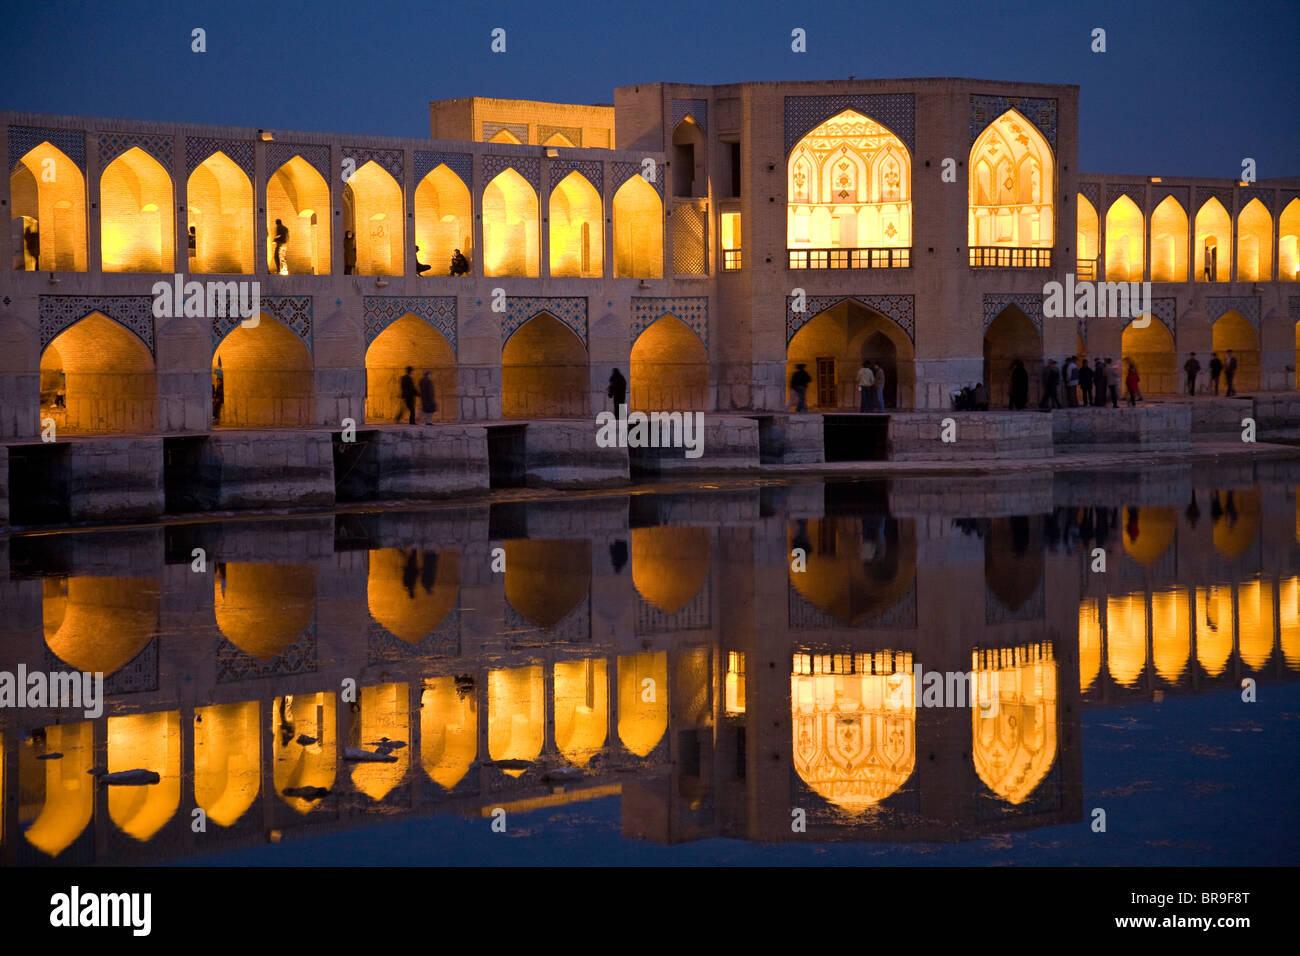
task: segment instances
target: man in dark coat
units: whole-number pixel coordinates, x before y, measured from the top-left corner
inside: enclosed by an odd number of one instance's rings
[[[616,417],[623,417],[623,408],[626,404],[627,382],[617,367],[611,370],[607,391],[607,396],[613,401]]]
[[[1016,358],[1011,375],[1011,407],[1016,410],[1021,410],[1026,407],[1029,393],[1029,376],[1022,360]]]
[[[418,393],[412,374],[413,368],[408,366],[400,380],[400,397],[409,414],[409,424],[415,425],[415,404]],[[400,409],[396,420],[401,421],[402,413]]]

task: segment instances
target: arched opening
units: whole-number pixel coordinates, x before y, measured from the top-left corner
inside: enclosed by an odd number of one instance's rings
[[[1213,491],[1210,502],[1213,527],[1212,541],[1215,551],[1229,561],[1236,561],[1254,545],[1259,536],[1261,517],[1261,493],[1256,489],[1240,490]]]
[[[387,683],[382,685],[362,686],[359,698],[359,718],[352,727],[356,737],[352,744],[370,752],[385,739],[407,743],[410,739],[410,720],[409,687],[406,683]],[[361,761],[351,764],[351,780],[355,789],[375,801],[381,801],[404,779],[410,763],[410,747],[405,746],[390,752],[397,759],[389,762]]]
[[[532,186],[515,170],[507,168],[495,177],[484,190],[482,201],[484,248],[484,274],[489,277],[506,276],[538,277],[539,273],[539,231],[537,195]]]
[[[415,192],[415,230],[416,244],[419,248],[417,262],[430,265],[429,275],[443,275],[450,271],[452,258],[457,248],[471,265],[474,259],[472,203],[469,190],[461,179],[445,165],[439,164],[422,179]]]
[[[1250,670],[1258,672],[1263,671],[1272,655],[1273,636],[1275,619],[1273,585],[1269,580],[1256,580],[1242,581],[1238,588],[1238,649],[1242,661]]]
[[[1007,111],[987,126],[973,144],[969,157],[969,217],[968,242],[973,247],[1002,246],[1028,248],[1050,248],[1054,241],[1054,159],[1050,146],[1040,132],[1017,111],[1013,109]]]
[[[489,759],[496,761],[516,760],[532,761],[539,755],[544,744],[546,730],[543,668],[538,665],[519,668],[490,671],[488,675],[488,741]],[[502,771],[508,775],[516,777],[523,775],[524,769],[509,768]]]
[[[1031,406],[1039,400],[1041,393],[1041,374],[1043,365],[1041,336],[1031,320],[1018,306],[1012,304],[1006,306],[988,326],[983,339],[983,377],[988,390],[990,408],[1010,408],[1012,396],[1011,385],[1016,362],[1022,363],[1028,377],[1028,390],[1025,400]]]
[[[1293,671],[1300,671],[1300,577],[1292,576],[1279,580],[1279,617],[1280,647],[1286,666]]]
[[[618,735],[625,748],[636,756],[644,757],[651,753],[659,743],[667,729],[668,694],[659,690],[668,688],[668,665],[666,652],[659,651],[619,657],[617,662],[618,672]]]
[[[457,605],[460,586],[459,552],[449,550],[420,550],[413,547],[409,549],[393,548],[370,550],[366,600],[370,614],[385,630],[409,644],[417,644],[436,629]]]
[[[1229,281],[1231,273],[1231,225],[1229,215],[1217,198],[1211,197],[1202,206],[1195,218],[1196,243],[1195,248],[1195,281],[1200,282],[1218,281],[1223,282]]]
[[[139,273],[169,273],[173,271],[175,239],[172,180],[162,165],[140,147],[132,147],[111,162],[101,175],[100,202],[102,269],[106,272]]]
[[[554,277],[601,277],[603,270],[603,210],[601,196],[584,176],[575,171],[565,176],[552,192],[549,204],[550,233],[549,237],[550,259],[550,274]]]
[[[1166,196],[1156,208],[1151,217],[1151,281],[1187,281],[1188,269],[1187,245],[1188,239],[1188,225],[1187,214],[1173,196]]]
[[[421,318],[408,313],[393,322],[373,340],[366,352],[366,421],[373,423],[409,421],[409,413],[401,397],[400,380],[409,365],[418,388],[425,372],[430,373],[437,410],[434,414],[435,421],[455,421],[458,417],[458,381],[455,355],[446,339]],[[416,409],[417,421],[424,422],[421,402],[417,398]]]
[[[1057,747],[1057,664],[1053,657],[1051,641],[1034,645],[973,652],[972,684],[972,760],[980,780],[994,793],[1012,805],[1023,803],[1038,787],[1054,763]]]
[[[160,584],[156,577],[104,577],[79,575],[64,578],[48,577],[43,579],[42,612],[44,636],[47,647],[64,663],[80,671],[109,675],[118,671],[138,655],[159,632]]]
[[[342,195],[345,236],[345,269],[351,268],[349,274],[394,276],[403,274],[405,220],[401,187],[391,175],[374,161],[368,161],[353,173],[344,186]]]
[[[309,628],[314,620],[316,601],[316,569],[314,564],[226,562],[218,563],[214,577],[214,615],[217,626],[224,637],[246,653],[264,662],[277,657]]]
[[[630,401],[632,408],[644,410],[705,410],[709,409],[708,358],[706,349],[695,333],[673,315],[665,313],[640,334],[632,348],[630,360]]]
[[[173,818],[179,806],[181,786],[181,724],[178,710],[107,718],[107,772],[112,773],[138,769],[150,770],[160,775],[159,783],[143,786],[112,786],[108,792],[108,809],[111,820],[125,833],[141,842],[148,841]]]
[[[478,737],[477,714],[477,697],[472,681],[463,682],[449,676],[424,680],[421,702],[421,763],[430,779],[449,792],[466,776],[477,757]]]
[[[56,335],[42,353],[40,365],[40,417],[54,419],[57,432],[76,434],[99,433],[134,433],[155,431],[157,424],[157,386],[153,356],[143,342],[121,325],[95,312]]]
[[[96,766],[93,721],[42,727],[43,744],[34,741],[32,746],[20,745],[18,749],[18,813],[19,825],[27,842],[47,856],[56,857],[69,847],[86,829],[93,815],[95,778],[88,772]],[[62,755],[56,759],[48,755]]]
[[[1283,210],[1279,220],[1279,260],[1278,277],[1279,281],[1300,281],[1300,248],[1298,248],[1298,237],[1300,237],[1300,199],[1292,199]]]
[[[608,681],[606,660],[595,657],[577,661],[559,662],[554,665],[554,731],[556,747],[569,762],[584,768],[605,745],[608,725]]]
[[[1142,211],[1127,195],[1121,195],[1111,206],[1107,213],[1105,226],[1106,258],[1106,281],[1140,282],[1144,279],[1144,258],[1145,228]]]
[[[589,378],[587,349],[571,329],[547,313],[540,313],[523,324],[507,341],[502,353],[502,416],[507,419],[573,417],[587,417],[589,413]]]
[[[885,398],[887,407],[906,409],[914,407],[915,368],[912,342],[897,324],[854,300],[845,300],[813,318],[792,337],[788,345],[785,378],[787,386],[797,366],[803,364],[813,380],[807,391],[807,403],[811,410],[832,411],[840,409],[857,411],[860,406],[856,376],[864,357],[877,357],[885,371]]]
[[[799,547],[807,555],[807,571],[790,573],[790,583],[800,596],[844,626],[855,627],[891,608],[905,598],[914,583],[916,571],[916,545],[914,525],[878,515],[861,518],[828,518],[799,521],[788,528],[788,551]]]
[[[688,604],[703,588],[708,579],[711,553],[711,532],[709,528],[676,526],[656,526],[631,529],[631,551],[633,584],[640,597],[667,615],[675,614]]]
[[[1085,598],[1080,603],[1078,619],[1079,669],[1079,682],[1080,694],[1086,694],[1096,680],[1100,672],[1101,650],[1101,625],[1099,604],[1096,598]]]
[[[194,735],[194,800],[212,821],[223,827],[233,826],[252,806],[260,790],[261,758],[260,714],[257,700],[196,708]]]
[[[1177,359],[1173,337],[1163,323],[1147,315],[1149,323],[1145,328],[1140,328],[1131,323],[1123,331],[1121,339],[1122,357],[1125,362],[1133,361],[1139,370],[1141,392],[1144,396],[1158,394],[1177,394],[1181,391],[1177,367]],[[1209,357],[1203,357],[1202,366],[1208,367]]]
[[[214,378],[222,381],[223,400],[215,416],[215,425],[225,427],[304,426],[314,422],[314,380],[311,356],[302,340],[278,321],[262,312],[256,327],[238,325],[228,333],[214,353],[212,370]]]
[[[1178,519],[1177,509],[1169,506],[1131,507],[1126,508],[1122,537],[1123,548],[1126,554],[1139,564],[1150,567],[1163,555],[1174,542]]]
[[[1223,673],[1232,655],[1234,615],[1232,589],[1230,585],[1213,585],[1196,589],[1196,631],[1197,661],[1208,676],[1214,678]]]
[[[271,177],[266,188],[268,233],[266,254],[268,271],[274,274],[290,274],[323,275],[331,271],[330,204],[329,189],[325,180],[315,168],[299,155],[284,163]],[[277,262],[275,253],[277,232],[281,227],[288,232]]]
[[[12,244],[15,270],[38,271],[85,271],[87,267],[87,229],[85,183],[80,168],[61,151],[47,142],[43,142],[22,157],[11,174],[10,184]]]
[[[522,145],[522,141],[512,132],[507,128],[500,129],[489,138],[488,142],[496,143]]]
[[[989,530],[984,542],[985,548],[984,576],[987,589],[1002,607],[1013,614],[1032,609],[1031,601],[1043,585],[1044,559],[1041,541],[1041,527],[1038,520],[1022,515],[989,519]]]
[[[545,629],[554,627],[589,597],[590,589],[591,545],[589,540],[552,540],[512,539],[504,543],[506,566],[504,587],[506,600],[511,608],[535,626]]]
[[[692,117],[687,116],[679,122],[672,135],[672,165],[673,195],[677,197],[702,197],[707,195],[707,180],[704,174],[705,138],[702,131]]]
[[[660,278],[663,274],[663,205],[658,193],[641,175],[635,175],[627,180],[616,192],[613,199],[613,230],[614,278]]]
[[[562,132],[556,131],[551,134],[541,145],[552,147],[574,148],[575,144]]]
[[[891,130],[852,109],[843,111],[811,130],[793,147],[787,161],[788,199],[787,249],[845,250],[890,247],[910,247],[912,239],[911,156],[905,145]],[[819,256],[809,263],[821,265]]]
[[[295,812],[305,815],[321,804],[322,796],[334,787],[340,744],[336,737],[337,720],[336,709],[337,694],[327,692],[288,695],[275,698],[272,705],[273,777],[277,793]]]
[[[1238,213],[1237,230],[1237,281],[1272,281],[1272,219],[1267,209],[1258,198],[1254,198]]]
[[[249,274],[253,272],[254,197],[252,185],[247,175],[223,152],[218,151],[210,156],[192,172],[187,183],[188,251],[188,271],[192,273],[216,273]]]
[[[1214,323],[1212,334],[1213,350],[1218,353],[1226,366],[1229,362],[1228,352],[1230,349],[1239,363],[1233,384],[1234,391],[1252,390],[1260,388],[1260,347],[1258,334],[1248,320],[1234,310],[1228,310]]]
[[[1077,196],[1077,258],[1076,269],[1077,277],[1082,281],[1092,281],[1096,279],[1096,263],[1099,251],[1098,236],[1098,215],[1094,205],[1080,192]]]
[[[1190,659],[1190,602],[1187,590],[1182,587],[1172,587],[1153,593],[1151,600],[1152,634],[1152,657],[1157,674],[1169,684],[1177,684],[1188,666]]]

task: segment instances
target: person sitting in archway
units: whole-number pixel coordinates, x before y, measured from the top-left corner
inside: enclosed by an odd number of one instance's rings
[[[459,249],[455,249],[451,261],[449,274],[453,276],[460,276],[467,275],[470,267],[467,258],[463,255]]]
[[[273,257],[276,274],[287,274],[287,258],[282,265],[282,250],[289,240],[289,231],[279,218],[275,220],[276,226],[273,239]]]
[[[421,262],[419,256],[420,248],[417,244],[415,248],[416,258],[416,269],[418,275],[422,275],[431,269],[431,265]]]
[[[39,228],[37,225],[33,224],[28,226],[24,230],[24,240],[27,253],[31,260],[30,272],[39,270],[40,241]]]

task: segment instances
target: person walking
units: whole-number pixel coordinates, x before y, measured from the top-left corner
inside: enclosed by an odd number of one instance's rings
[[[624,408],[626,404],[627,382],[616,366],[611,372],[608,383],[607,396],[613,401],[616,418],[624,417]]]
[[[1238,366],[1238,361],[1232,349],[1228,349],[1226,355],[1226,360],[1224,371],[1226,382],[1226,397],[1230,397],[1236,394],[1234,386],[1234,381]]]
[[[276,274],[287,274],[287,257],[282,264],[282,250],[289,240],[289,231],[279,218],[275,220],[276,226],[273,239],[273,255]]]
[[[1029,392],[1029,376],[1022,360],[1016,358],[1011,373],[1010,396],[1011,408],[1015,410],[1023,410],[1027,404]]]
[[[1078,371],[1078,378],[1081,395],[1081,404],[1086,407],[1094,405],[1093,392],[1093,370],[1085,360],[1080,363]]]
[[[433,416],[437,409],[434,385],[431,375],[431,370],[425,369],[419,384],[419,388],[422,410],[426,418],[425,425],[433,425]]]
[[[860,396],[860,412],[864,413],[872,410],[874,403],[874,374],[869,361],[863,358],[861,366],[857,374],[857,380]]]
[[[1218,357],[1217,352],[1212,352],[1212,356],[1209,365],[1209,373],[1211,378],[1212,392],[1216,397],[1219,393],[1219,379],[1224,369],[1224,365],[1221,359]]]
[[[1049,360],[1042,377],[1043,394],[1040,403],[1040,408],[1046,410],[1061,407],[1059,392],[1061,377],[1056,360]]]
[[[1078,375],[1077,356],[1071,355],[1066,360],[1063,370],[1062,377],[1065,388],[1067,407],[1077,407],[1078,403],[1077,391],[1078,383]]]
[[[886,375],[885,371],[879,362],[872,362],[872,371],[874,380],[875,400],[876,410],[883,413],[885,409],[884,393],[886,382]]]
[[[1113,408],[1118,408],[1118,399],[1121,381],[1121,374],[1119,364],[1108,357],[1105,361],[1105,378],[1108,388],[1110,400]]]
[[[1196,379],[1201,367],[1195,352],[1191,352],[1189,357],[1184,366],[1186,377],[1187,394],[1191,396],[1195,396],[1195,389]]]
[[[1137,399],[1141,398],[1139,389],[1140,381],[1140,377],[1135,363],[1130,358],[1129,363],[1128,371],[1125,378],[1125,383],[1129,397],[1129,403],[1130,407],[1134,407]]]
[[[218,356],[212,379],[213,387],[213,425],[219,423],[221,411],[224,403],[224,375],[221,357]]]
[[[795,371],[790,378],[790,388],[795,397],[794,406],[794,411],[800,413],[808,411],[806,400],[806,390],[812,379],[807,371],[804,363],[797,363]]]
[[[400,398],[408,413],[410,425],[415,425],[415,402],[418,392],[412,376],[413,367],[408,366],[400,380]],[[400,406],[396,420],[400,422],[402,418],[402,412]]]

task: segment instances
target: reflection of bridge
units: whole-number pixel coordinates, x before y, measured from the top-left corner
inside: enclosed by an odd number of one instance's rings
[[[680,496],[625,497],[14,538],[3,552],[2,669],[98,668],[109,672],[106,716],[89,723],[50,711],[0,710],[0,833],[5,861],[162,859],[289,834],[357,825],[381,815],[535,808],[619,793],[625,833],[668,842],[718,835],[768,840],[789,839],[792,807],[808,810],[809,832],[820,839],[946,839],[1080,818],[1079,703],[1224,686],[1240,677],[1291,678],[1300,667],[1300,585],[1293,475],[1258,484],[1246,473],[1180,470],[1129,494],[1135,508],[1055,506],[1082,493],[1067,481],[1022,517],[971,518],[969,496],[946,515],[918,481],[875,491],[819,485]],[[915,707],[912,667],[929,671],[998,673],[999,709],[991,721],[966,708]],[[155,769],[163,782],[143,789],[96,787],[86,769]],[[347,761],[344,750],[387,739],[407,743],[384,762]],[[1099,534],[1110,559],[1105,576],[1087,570]],[[807,571],[791,572],[789,551],[807,547]],[[1193,488],[1204,507],[1193,526],[1186,503]],[[189,828],[196,806],[209,816],[206,834]],[[347,678],[357,682],[356,704],[338,695]],[[493,548],[504,548],[505,572],[493,572]],[[205,549],[206,566],[194,570],[194,548]]]

